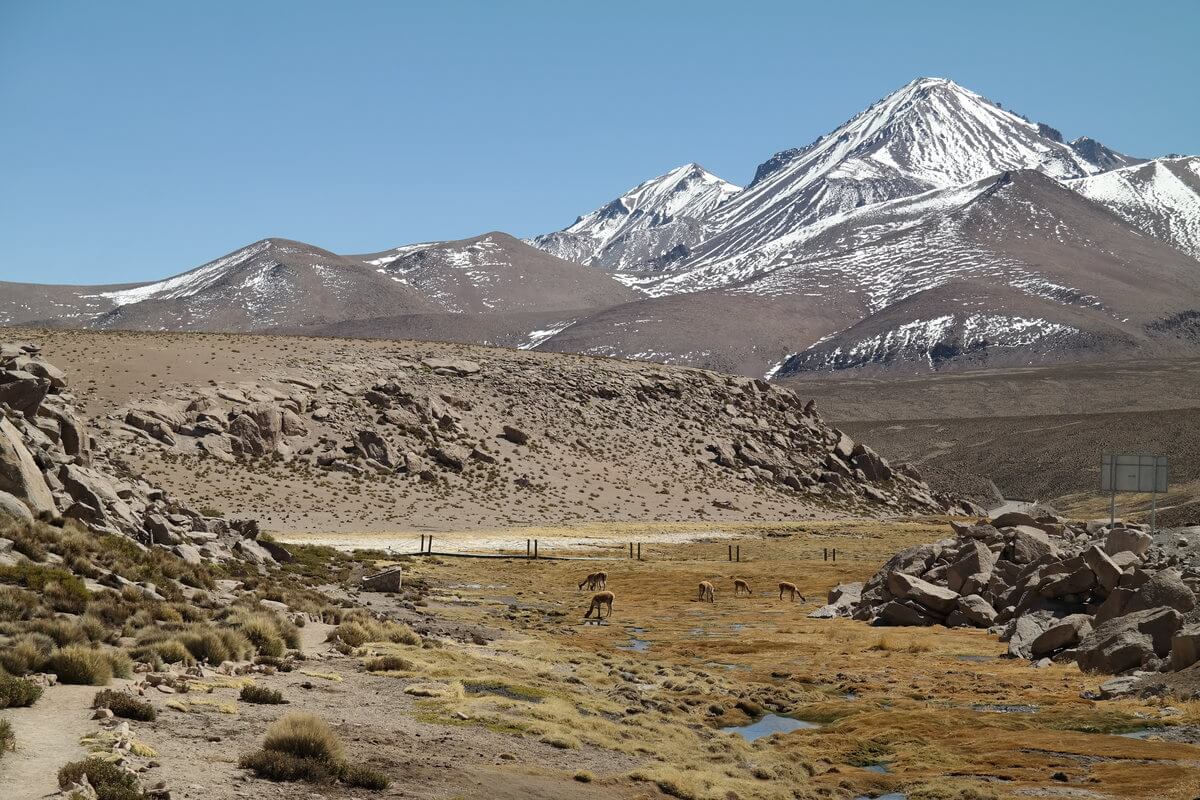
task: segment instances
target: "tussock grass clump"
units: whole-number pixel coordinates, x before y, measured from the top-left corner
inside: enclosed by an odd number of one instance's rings
[[[414,669],[414,664],[409,660],[397,655],[386,655],[367,659],[364,663],[365,669],[370,672],[405,671],[409,671]]]
[[[406,625],[390,621],[380,621],[365,617],[343,622],[331,631],[328,637],[330,641],[339,640],[352,648],[357,648],[368,642],[388,642],[414,646],[421,644],[421,638],[410,628]]]
[[[594,774],[586,770],[582,770],[574,774],[573,778],[575,781],[583,783],[591,783],[594,779]]]
[[[339,776],[344,783],[351,787],[373,790],[385,790],[390,784],[390,778],[382,772],[363,765],[345,765]]]
[[[278,720],[268,727],[264,740],[263,749],[330,763],[340,762],[343,754],[342,744],[327,723],[311,714],[303,713],[292,713]]]
[[[58,785],[64,790],[80,782],[81,778],[85,775],[96,793],[98,800],[142,800],[145,796],[135,776],[115,764],[99,758],[88,758],[81,761],[69,763],[58,771]]]
[[[32,619],[39,612],[41,604],[38,598],[34,593],[12,586],[0,586],[0,620],[12,622]]]
[[[13,675],[22,676],[38,670],[46,661],[55,648],[53,640],[42,634],[30,634],[20,638],[6,648],[0,651],[0,667]]]
[[[153,721],[156,717],[156,712],[152,705],[148,702],[125,692],[110,690],[105,689],[95,695],[92,708],[106,708],[112,711],[115,716],[140,721]]]
[[[43,692],[43,688],[29,681],[9,675],[0,670],[0,709],[30,706],[40,698]]]
[[[110,683],[114,675],[113,662],[109,654],[101,650],[78,645],[73,645],[54,652],[46,661],[44,669],[57,675],[59,682],[66,684],[103,685]]]
[[[276,751],[261,749],[242,756],[239,760],[239,766],[254,772],[258,777],[274,781],[305,781],[315,783],[328,783],[333,781],[334,774],[329,764],[312,759],[303,758]]]
[[[247,685],[242,687],[239,695],[239,699],[246,702],[261,704],[282,704],[287,702],[279,691],[268,688],[255,685]]]
[[[368,767],[348,764],[344,759],[341,741],[325,722],[308,713],[294,713],[281,718],[268,727],[261,749],[242,756],[238,765],[252,771],[260,777],[277,781],[306,781],[316,783],[326,783],[339,780],[352,787],[376,790],[386,789],[391,780],[382,773]]]
[[[254,648],[249,639],[241,632],[230,629],[222,629],[205,626],[197,626],[181,633],[176,637],[196,661],[216,666],[226,661],[242,661],[250,657]]]

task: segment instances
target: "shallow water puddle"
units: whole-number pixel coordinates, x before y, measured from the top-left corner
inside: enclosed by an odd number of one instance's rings
[[[648,640],[636,638],[630,638],[626,645],[618,645],[616,649],[629,651],[644,652],[650,649],[650,643]]]
[[[984,655],[959,655],[955,658],[960,661],[968,662],[981,663],[988,662],[993,660],[997,657]]]
[[[1159,736],[1164,733],[1165,729],[1161,728],[1146,728],[1138,730],[1122,733],[1115,735],[1126,738],[1145,740],[1155,736]]]
[[[890,767],[887,763],[880,762],[880,763],[871,764],[862,768],[868,771],[880,774],[887,774],[891,772]]]
[[[885,794],[874,798],[868,795],[864,795],[856,797],[855,800],[907,800],[907,796],[903,793],[897,792]]]
[[[819,724],[781,715],[767,714],[755,722],[745,725],[724,727],[719,730],[724,733],[733,733],[741,736],[747,741],[754,741],[760,738],[777,733],[786,733],[803,729],[815,729],[821,727]]]

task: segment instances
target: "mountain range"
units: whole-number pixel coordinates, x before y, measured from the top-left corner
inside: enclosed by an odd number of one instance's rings
[[[287,239],[264,239],[181,275],[148,284],[84,287],[0,284],[0,319],[2,323],[161,330],[280,331],[327,335],[437,339],[650,360],[777,378],[842,371],[904,373],[1153,355],[1194,354],[1200,347],[1200,157],[1136,158],[1084,137],[1068,141],[1048,124],[1033,122],[945,78],[922,78],[911,82],[807,146],[777,153],[762,163],[744,189],[691,162],[643,183],[558,231],[522,240],[497,231],[458,241],[418,243],[371,254],[341,255]]]

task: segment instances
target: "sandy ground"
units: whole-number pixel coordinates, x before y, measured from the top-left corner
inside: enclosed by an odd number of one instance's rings
[[[0,757],[0,786],[5,800],[35,800],[58,791],[56,776],[60,766],[87,755],[79,740],[97,726],[90,719],[92,714],[91,703],[97,691],[96,687],[63,685],[49,688],[38,702],[31,707],[1,710],[0,717],[10,720],[17,737],[17,751]]]

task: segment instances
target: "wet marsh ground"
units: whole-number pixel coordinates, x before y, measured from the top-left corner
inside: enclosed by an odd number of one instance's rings
[[[1153,734],[1158,727],[1179,732],[1200,722],[1200,704],[1163,699],[1092,702],[1079,696],[1104,680],[1064,664],[1036,670],[1027,662],[1000,658],[1006,646],[980,630],[875,628],[847,620],[807,619],[836,582],[867,579],[889,555],[907,544],[943,537],[943,523],[811,522],[741,532],[742,563],[727,562],[727,540],[717,538],[643,548],[644,560],[566,561],[485,560],[429,557],[408,560],[408,572],[431,586],[427,610],[449,619],[498,631],[500,638],[486,644],[407,651],[414,669],[392,675],[408,683],[423,720],[528,738],[564,751],[608,751],[637,761],[637,768],[579,777],[623,797],[643,789],[679,797],[718,798],[858,797],[903,792],[910,798],[971,798],[1031,796],[1191,798],[1200,790],[1200,747]],[[575,588],[584,574],[604,568],[616,599],[612,617],[596,625],[582,620],[592,593]],[[817,725],[750,741],[720,728],[752,724],[769,713]],[[779,601],[776,583],[795,582],[808,602]],[[705,579],[717,586],[716,603],[697,601],[697,584]],[[733,598],[734,577],[749,581],[754,596]],[[837,546],[838,562],[822,560],[822,548]],[[1144,738],[1116,735],[1141,731]]]

